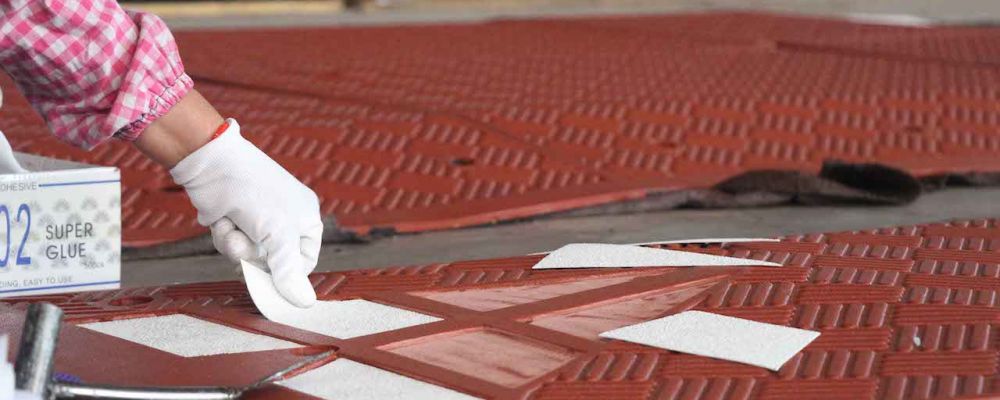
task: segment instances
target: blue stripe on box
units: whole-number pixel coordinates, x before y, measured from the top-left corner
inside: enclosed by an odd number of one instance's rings
[[[86,185],[98,184],[111,183],[116,183],[120,182],[120,179],[115,179],[113,180],[107,180],[87,181],[73,182],[51,183],[39,184],[39,187],[54,187],[63,186]]]
[[[5,293],[10,293],[31,291],[35,291],[51,289],[93,286],[110,284],[121,283],[120,279],[115,281],[110,281],[98,282],[75,284],[59,285],[40,287],[25,288],[21,289],[16,289],[6,290],[0,291],[0,294]]]

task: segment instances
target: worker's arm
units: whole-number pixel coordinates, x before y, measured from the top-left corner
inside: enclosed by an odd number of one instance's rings
[[[211,226],[217,248],[231,258],[249,257],[263,252],[277,288],[291,303],[306,307],[315,301],[315,294],[306,277],[315,267],[322,230],[318,201],[315,194],[241,135],[239,125],[233,120],[217,139],[212,136],[224,119],[196,90],[183,67],[174,39],[163,21],[150,14],[123,11],[115,0],[0,0],[0,66],[8,73],[58,138],[87,150],[111,138],[133,141],[143,153],[169,169],[176,182],[185,187],[197,211],[200,224]]]
[[[66,142],[89,149],[113,137],[129,140],[137,138],[149,124],[162,116],[183,98],[193,86],[193,81],[185,73],[174,39],[163,21],[150,14],[124,12],[115,0],[0,0],[0,65],[15,81],[22,92],[45,120],[53,134]]]
[[[172,168],[183,159],[209,142],[214,131],[225,122],[223,118],[196,90],[192,90],[186,95],[164,115],[151,123],[134,142],[135,146],[148,157],[167,168]]]

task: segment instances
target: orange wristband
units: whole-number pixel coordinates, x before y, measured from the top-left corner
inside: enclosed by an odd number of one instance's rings
[[[211,141],[217,138],[223,134],[229,127],[230,126],[228,121],[224,121],[224,123],[219,126],[213,134],[210,140],[208,141]]]

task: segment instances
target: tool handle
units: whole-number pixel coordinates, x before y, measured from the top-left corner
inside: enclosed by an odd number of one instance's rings
[[[118,400],[226,400],[237,399],[242,394],[241,390],[226,388],[198,387],[176,388],[138,388],[120,387],[58,383],[53,386],[52,395],[57,399],[95,399]]]
[[[52,379],[52,372],[54,361],[54,355],[61,326],[63,311],[58,307],[49,303],[31,303],[27,309],[18,353],[15,363],[15,385],[17,389],[48,399],[49,385]]]

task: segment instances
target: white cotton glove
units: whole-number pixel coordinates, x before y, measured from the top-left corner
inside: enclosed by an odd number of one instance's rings
[[[0,174],[24,173],[29,172],[22,168],[13,155],[12,149],[3,133],[0,131]],[[0,91],[0,107],[2,107],[3,97],[2,91]]]
[[[185,188],[198,213],[198,223],[211,227],[214,243],[217,249],[232,260],[263,258],[268,266],[277,291],[292,304],[301,307],[309,307],[316,302],[316,294],[307,276],[315,268],[320,250],[323,226],[316,194],[242,136],[237,121],[229,119],[229,127],[225,132],[179,162],[170,172],[175,182]]]
[[[28,173],[28,171],[21,167],[17,160],[14,157],[12,149],[3,133],[0,131],[0,174]]]

